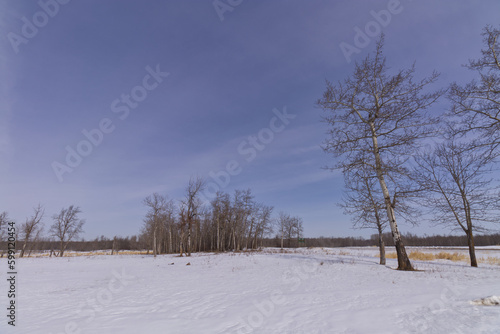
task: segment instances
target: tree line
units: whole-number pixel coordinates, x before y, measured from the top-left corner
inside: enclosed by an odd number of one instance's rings
[[[205,184],[202,178],[193,178],[189,181],[184,197],[179,200],[170,199],[166,194],[154,193],[144,199],[143,203],[147,209],[140,235],[124,238],[116,236],[111,240],[103,236],[91,241],[77,240],[83,231],[84,220],[79,218],[82,209],[73,205],[63,209],[52,217],[53,222],[47,235],[43,235],[45,211],[41,204],[33,209],[33,215],[20,225],[17,238],[21,257],[28,256],[35,250],[51,250],[49,254],[62,257],[66,250],[84,251],[109,249],[113,250],[146,250],[154,255],[172,253],[190,256],[192,252],[214,251],[219,252],[249,250],[270,245],[268,240],[274,233],[280,247],[295,247],[303,236],[303,219],[281,211],[277,217],[273,217],[273,207],[256,201],[250,189],[244,190],[235,190],[232,195],[221,191],[217,192],[213,200],[205,203],[200,196]],[[0,245],[3,240],[3,228],[10,220],[6,211],[0,214]]]
[[[81,208],[71,205],[67,208],[62,208],[60,212],[52,216],[53,223],[50,227],[48,234],[51,238],[52,243],[51,248],[51,253],[57,250],[54,255],[62,257],[70,242],[78,237],[83,231],[83,227],[85,220],[78,218],[81,212]],[[45,214],[45,208],[40,204],[33,208],[33,214],[29,217],[16,230],[16,236],[17,244],[20,245],[20,257],[24,257],[25,253],[29,256],[36,246],[40,246],[44,227],[43,221]],[[0,242],[4,241],[6,228],[7,224],[11,221],[7,212],[3,211],[0,215]]]
[[[464,235],[442,235],[420,236],[409,233],[402,235],[407,246],[420,247],[462,247],[467,246],[467,237]],[[369,247],[378,246],[379,240],[379,234],[372,234],[370,238],[357,237],[329,237],[307,238],[305,244],[308,247]],[[483,246],[500,245],[500,233],[495,234],[479,235],[475,238],[476,246]],[[382,234],[383,239],[386,240],[386,246],[394,246],[391,235],[391,233],[386,232]]]
[[[244,190],[235,190],[232,195],[219,190],[209,203],[202,202],[201,193],[204,188],[204,181],[200,178],[191,178],[186,188],[184,197],[178,201],[171,199],[166,195],[155,193],[145,198],[143,202],[148,209],[144,222],[141,235],[148,241],[148,249],[152,249],[153,255],[165,253],[177,253],[181,256],[185,255],[190,256],[192,252],[213,251],[219,252],[230,251],[239,251],[245,249],[256,249],[264,246],[263,240],[276,232],[281,241],[281,247],[290,246],[293,240],[302,237],[303,231],[303,222],[301,218],[280,211],[278,218],[272,217],[273,207],[255,201],[254,197],[250,189]]]
[[[492,176],[500,151],[500,59],[499,30],[488,25],[483,31],[484,48],[480,59],[470,60],[466,67],[476,74],[476,79],[464,85],[453,83],[443,89],[431,89],[440,75],[436,72],[417,81],[415,64],[406,69],[390,71],[383,51],[384,35],[379,39],[374,52],[355,65],[354,72],[344,80],[336,83],[327,82],[327,89],[317,103],[325,112],[324,121],[330,126],[323,150],[336,158],[336,164],[330,168],[343,171],[345,185],[345,196],[340,206],[351,216],[354,225],[361,228],[371,227],[377,230],[381,264],[385,264],[384,246],[388,239],[396,248],[399,270],[413,270],[396,220],[403,219],[416,225],[427,216],[435,224],[444,224],[463,232],[467,240],[471,266],[477,267],[475,252],[475,232],[486,232],[485,223],[496,223],[500,222],[498,185]],[[445,96],[449,101],[447,110],[437,114],[437,104]],[[389,238],[383,234],[387,225],[391,232]]]
[[[111,254],[117,254],[121,251],[132,251],[152,253],[148,246],[150,242],[145,235],[134,235],[123,237],[118,236],[111,238],[101,236],[92,240],[79,240],[69,241],[65,251],[84,252],[106,251]],[[304,238],[303,243],[294,238],[289,240],[285,239],[284,248],[313,247],[371,247],[378,246],[379,235],[377,233],[368,238],[360,237],[324,237]],[[465,235],[460,236],[456,235],[444,235],[422,236],[411,234],[402,234],[407,246],[437,247],[441,246],[446,247],[460,247],[467,246],[467,239]],[[29,251],[34,253],[47,252],[58,248],[59,243],[46,237],[41,237],[34,243],[29,243]],[[495,234],[479,235],[475,237],[476,246],[481,246],[500,245],[500,233]],[[261,247],[270,247],[281,248],[281,235],[276,235],[273,237],[266,237],[260,241]],[[393,246],[391,235],[386,232],[382,236],[387,241],[385,246]],[[0,249],[8,249],[5,241],[0,241]],[[30,256],[31,252],[25,255]]]

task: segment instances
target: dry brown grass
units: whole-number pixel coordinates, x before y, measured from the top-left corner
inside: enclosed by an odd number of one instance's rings
[[[412,251],[408,255],[410,259],[415,260],[426,261],[430,261],[438,259],[444,259],[454,261],[467,261],[468,257],[463,254],[456,253],[441,252],[437,254],[421,252],[422,251]],[[386,254],[386,258],[395,259],[397,258],[397,254],[394,252]]]
[[[453,253],[441,252],[436,255],[437,260],[438,259],[444,259],[454,261],[468,261],[468,256],[464,254],[456,253],[457,252]]]
[[[419,251],[411,251],[409,255],[410,259],[416,260],[427,261],[431,261],[436,259],[436,257],[434,254],[421,252]]]
[[[395,259],[397,258],[397,254],[394,252],[390,252],[392,253],[387,253],[386,256],[386,258],[391,259]],[[378,256],[379,255],[375,256],[378,257]]]
[[[409,257],[411,260],[430,261],[439,259],[443,259],[452,261],[457,262],[469,262],[470,260],[468,255],[455,252],[454,253],[444,252],[440,252],[436,254],[431,253],[427,253],[419,251],[413,251],[409,253]],[[480,263],[486,263],[492,265],[500,265],[500,258],[492,257],[486,258],[479,258],[478,261]],[[386,258],[391,259],[396,259],[398,255],[394,252],[386,254]]]
[[[486,258],[481,258],[479,261],[482,263],[486,263],[492,265],[499,265],[500,267],[500,258],[493,257],[490,257]]]

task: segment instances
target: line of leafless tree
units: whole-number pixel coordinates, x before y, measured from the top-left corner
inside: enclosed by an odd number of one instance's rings
[[[165,195],[154,193],[144,199],[144,204],[148,209],[141,234],[148,242],[147,248],[152,250],[154,255],[165,253],[177,253],[190,256],[192,252],[209,251],[217,251],[222,252],[231,250],[256,249],[263,246],[263,240],[274,232],[278,233],[281,239],[281,245],[290,247],[295,239],[302,237],[303,229],[302,219],[281,212],[278,219],[273,219],[272,215],[273,207],[255,201],[250,189],[244,190],[236,190],[233,195],[219,191],[210,203],[204,203],[200,197],[205,183],[201,178],[192,178],[189,182],[183,199],[177,201],[170,199]]]
[[[421,236],[409,233],[402,236],[407,246],[438,247],[461,247],[468,246],[466,235],[443,235]],[[369,247],[378,246],[379,242],[379,234],[377,233],[368,238],[356,237],[325,237],[307,238],[305,244],[308,247]],[[500,245],[500,233],[494,234],[483,234],[475,237],[476,246],[483,246]],[[385,241],[385,246],[391,247],[395,246],[390,232],[386,232],[381,235]],[[274,243],[270,242],[269,244],[274,246],[279,245],[279,240],[274,240]]]
[[[106,251],[110,254],[122,251],[147,251],[150,242],[145,235],[133,235],[135,236],[117,237],[109,238],[105,236],[101,236],[92,240],[80,240],[70,241],[67,246],[66,251],[85,252]],[[371,247],[378,246],[379,242],[379,234],[377,233],[368,238],[358,237],[322,237],[304,238],[304,242],[299,243],[297,239],[291,239],[289,244],[286,238],[283,246],[288,249],[288,243],[290,248],[305,247]],[[411,234],[402,234],[407,246],[442,247],[462,247],[468,245],[466,235],[442,235],[422,236]],[[59,242],[47,237],[41,237],[36,243],[30,246],[33,253],[47,252],[59,248]],[[475,246],[481,246],[500,245],[500,234],[483,234],[475,236]],[[264,247],[281,247],[281,236],[275,233],[274,237],[266,237],[258,242]],[[385,241],[385,245],[389,247],[394,246],[390,233],[385,232],[382,236]],[[5,250],[7,247],[6,242],[0,242],[0,247]]]
[[[385,264],[384,227],[390,226],[390,241],[396,247],[399,270],[412,270],[396,220],[396,216],[414,224],[425,215],[435,224],[449,225],[451,230],[462,230],[466,237],[472,266],[476,267],[474,232],[486,232],[484,223],[500,223],[498,186],[491,174],[500,153],[500,30],[487,25],[483,32],[484,46],[481,59],[469,61],[468,68],[476,73],[478,79],[464,85],[452,83],[448,89],[430,89],[440,75],[435,72],[420,81],[415,80],[415,64],[408,69],[390,72],[383,53],[384,35],[378,41],[375,52],[356,65],[353,74],[346,79],[335,84],[327,82],[327,88],[318,104],[326,113],[324,120],[329,126],[329,132],[323,149],[338,159],[333,168],[343,172],[346,187],[345,196],[341,205],[357,227],[377,229],[381,264]],[[435,103],[445,94],[450,102],[449,110],[436,117]]]
[[[30,256],[33,251],[50,251],[50,255],[63,257],[66,250],[86,251],[93,250],[146,250],[154,255],[172,253],[190,256],[192,252],[214,251],[218,252],[247,250],[266,246],[297,247],[303,235],[303,222],[301,218],[282,212],[275,219],[272,215],[273,207],[256,202],[250,190],[236,190],[233,195],[219,191],[210,203],[202,202],[201,195],[204,185],[202,178],[192,178],[188,184],[184,198],[177,200],[169,199],[167,195],[156,193],[146,197],[143,202],[147,209],[140,236],[108,238],[104,236],[91,241],[77,240],[83,231],[84,220],[79,218],[81,209],[72,205],[51,217],[53,222],[46,235],[43,234],[45,213],[44,207],[40,204],[33,209],[33,213],[18,229],[18,242],[20,250],[20,257]],[[6,211],[0,214],[0,233],[4,232],[3,226],[10,221]],[[4,239],[2,234],[0,234],[0,245]],[[274,232],[275,238],[271,239]]]
[[[52,216],[53,223],[50,227],[48,235],[50,239],[43,239],[45,208],[39,203],[33,210],[33,214],[25,222],[20,225],[16,231],[17,236],[16,239],[18,245],[21,245],[19,257],[23,257],[27,254],[29,257],[34,249],[40,249],[40,245],[45,245],[50,241],[50,246],[51,254],[62,257],[70,242],[78,238],[83,231],[84,220],[79,218],[81,212],[80,208],[72,205],[67,208],[63,208],[59,213]],[[11,221],[7,212],[0,213],[0,242],[4,242],[5,230],[4,226]],[[57,246],[53,245],[57,242]]]

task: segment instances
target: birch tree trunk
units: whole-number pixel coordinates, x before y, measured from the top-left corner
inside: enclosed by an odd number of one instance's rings
[[[382,229],[381,225],[379,225],[378,230],[378,239],[380,255],[380,264],[382,265],[386,265],[385,246],[385,242],[384,244]],[[376,214],[378,217],[378,212]]]
[[[153,238],[153,254],[156,259],[157,253],[157,233],[156,226],[154,227]]]
[[[399,231],[394,212],[389,191],[384,177],[377,136],[374,124],[370,123],[373,146],[373,151],[375,158],[376,166],[375,166],[377,175],[384,198],[389,224],[391,228],[392,235],[395,246],[398,259],[398,270],[414,270],[407,254]]]
[[[168,248],[169,254],[173,253],[172,246],[172,227],[170,224],[169,229],[169,243]]]

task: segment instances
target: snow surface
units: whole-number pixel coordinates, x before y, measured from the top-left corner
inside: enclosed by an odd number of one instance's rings
[[[471,268],[466,263],[446,261],[434,262],[413,261],[419,272],[403,272],[395,270],[396,260],[388,260],[388,266],[378,265],[377,248],[327,249],[301,249],[282,254],[274,248],[255,253],[196,254],[189,258],[166,255],[156,257],[135,255],[93,256],[62,258],[30,258],[18,259],[18,305],[16,327],[8,326],[5,314],[0,323],[0,333],[53,334],[69,333],[122,334],[180,333],[184,334],[211,333],[315,334],[322,333],[500,333],[500,307],[472,305],[471,301],[500,294],[500,266],[480,264],[480,268]],[[7,282],[3,278],[0,282],[0,307],[5,310],[7,303]],[[7,273],[5,258],[0,260],[0,267]]]

